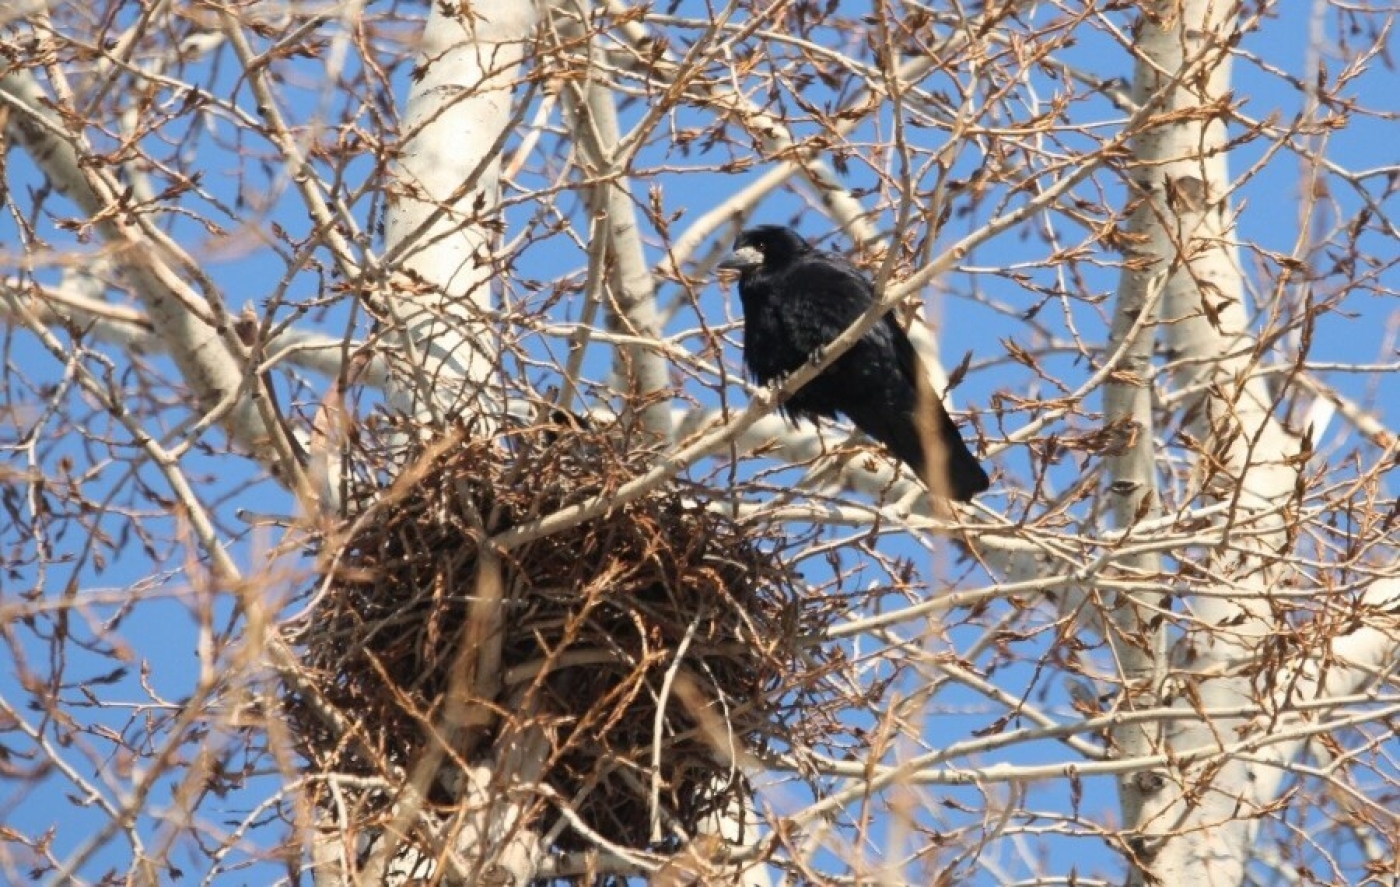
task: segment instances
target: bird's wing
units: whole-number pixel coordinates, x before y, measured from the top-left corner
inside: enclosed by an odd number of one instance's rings
[[[922,362],[906,332],[900,325],[892,311],[882,317],[882,323],[875,328],[881,331],[879,335],[889,337],[899,369],[911,384],[917,385],[919,377],[924,373]]]
[[[794,348],[807,355],[827,345],[868,309],[874,298],[873,290],[868,280],[853,266],[842,258],[828,253],[814,252],[788,268],[777,283],[788,335]]]
[[[867,310],[875,300],[874,288],[862,272],[843,257],[819,251],[794,269],[792,288],[810,296],[803,301],[812,305],[809,310],[822,313],[827,329],[825,342],[802,343],[808,352],[825,344],[845,329]],[[921,361],[908,336],[892,312],[887,312],[867,334],[865,340],[878,348],[881,353],[893,354],[899,371],[906,380],[915,385],[924,371]]]

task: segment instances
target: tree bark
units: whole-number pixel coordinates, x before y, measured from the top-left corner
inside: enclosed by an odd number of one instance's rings
[[[1131,246],[1115,319],[1115,340],[1146,320],[1160,300],[1161,344],[1175,366],[1171,381],[1190,394],[1184,404],[1187,432],[1195,440],[1197,492],[1234,503],[1214,527],[1204,565],[1214,592],[1185,601],[1190,629],[1171,652],[1172,676],[1164,685],[1161,629],[1151,629],[1152,610],[1170,604],[1167,584],[1156,601],[1122,597],[1114,605],[1112,635],[1125,679],[1125,708],[1156,704],[1159,692],[1180,709],[1260,707],[1259,718],[1180,718],[1160,734],[1132,726],[1114,730],[1115,753],[1127,757],[1166,751],[1172,765],[1120,778],[1120,795],[1136,865],[1134,883],[1224,885],[1242,883],[1262,812],[1275,800],[1290,760],[1302,750],[1306,740],[1273,744],[1260,754],[1230,756],[1222,763],[1183,753],[1222,747],[1268,729],[1290,702],[1348,692],[1363,684],[1394,644],[1370,627],[1339,637],[1327,657],[1314,650],[1265,651],[1266,642],[1287,628],[1270,594],[1288,578],[1277,557],[1291,547],[1287,527],[1297,481],[1299,444],[1273,416],[1274,402],[1258,368],[1260,347],[1249,331],[1243,280],[1228,203],[1227,138],[1223,109],[1229,95],[1232,47],[1239,27],[1233,7],[1201,0],[1151,4],[1140,20],[1135,98],[1140,101],[1170,86],[1162,122],[1133,140]],[[1119,432],[1110,490],[1119,526],[1161,514],[1155,472],[1148,336],[1130,347],[1129,375],[1109,388],[1106,416]],[[1356,607],[1377,608],[1394,593],[1379,582]],[[1147,576],[1160,575],[1161,565],[1153,557],[1129,564]],[[1318,663],[1335,658],[1339,664],[1323,678]]]
[[[496,5],[483,12],[471,5],[434,4],[425,28],[416,76],[405,109],[400,160],[391,183],[392,202],[387,215],[385,264],[391,284],[378,303],[388,314],[388,338],[396,350],[385,388],[390,404],[424,432],[443,433],[449,418],[471,419],[471,434],[487,434],[493,429],[506,394],[493,378],[499,371],[499,339],[489,315],[494,299],[502,145],[516,125],[518,74],[538,23],[535,5]],[[360,883],[405,883],[432,871],[450,883],[529,883],[543,853],[529,814],[539,797],[532,791],[550,751],[547,738],[527,722],[502,727],[493,750],[472,752],[467,737],[482,726],[480,698],[492,698],[500,686],[499,657],[488,655],[499,638],[503,602],[498,560],[482,551],[481,565],[495,565],[495,577],[481,577],[441,724],[398,797],[393,824],[382,833],[358,877]],[[423,810],[423,798],[439,783],[453,787],[464,815],[445,825]],[[441,845],[432,861],[402,842],[403,835],[433,834]],[[317,874],[320,883],[334,883],[345,874],[332,864]],[[465,773],[449,764],[458,753],[470,757]],[[315,859],[333,862],[337,855],[317,847]]]
[[[403,146],[390,188],[392,200],[386,219],[386,265],[392,277],[384,305],[391,314],[391,340],[399,348],[398,384],[389,387],[390,400],[402,413],[437,422],[448,416],[469,416],[479,421],[475,428],[484,433],[501,400],[489,383],[498,368],[499,340],[487,315],[493,304],[492,280],[499,274],[492,248],[497,239],[502,144],[515,124],[517,76],[536,24],[537,10],[531,3],[497,5],[484,14],[475,5],[435,4],[425,27],[419,64],[402,121]]]

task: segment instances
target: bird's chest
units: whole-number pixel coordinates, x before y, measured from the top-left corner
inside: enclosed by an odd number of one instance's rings
[[[813,352],[824,343],[813,340],[813,330],[799,318],[779,304],[756,304],[745,312],[745,364],[756,381],[765,384],[793,372],[811,358]]]

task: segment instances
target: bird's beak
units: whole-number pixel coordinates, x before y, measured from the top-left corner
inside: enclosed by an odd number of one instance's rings
[[[763,261],[763,255],[761,251],[751,245],[735,249],[731,256],[718,264],[718,269],[741,271],[762,265]]]

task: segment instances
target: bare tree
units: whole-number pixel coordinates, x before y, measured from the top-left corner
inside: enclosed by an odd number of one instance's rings
[[[1388,9],[1331,2],[1284,8],[1206,3],[932,6],[919,3],[652,5],[565,0],[538,4],[23,4],[0,14],[0,118],[5,136],[0,312],[4,317],[0,627],[12,666],[0,681],[0,862],[7,882],[428,883],[895,883],[1382,884],[1397,878],[1400,565],[1396,544],[1397,165],[1379,145],[1393,128]],[[995,474],[992,492],[954,510],[846,426],[789,425],[775,409],[890,311],[909,328],[942,394]],[[865,266],[882,297],[877,307],[776,389],[744,384],[736,300],[713,266],[747,222],[785,222]]]

